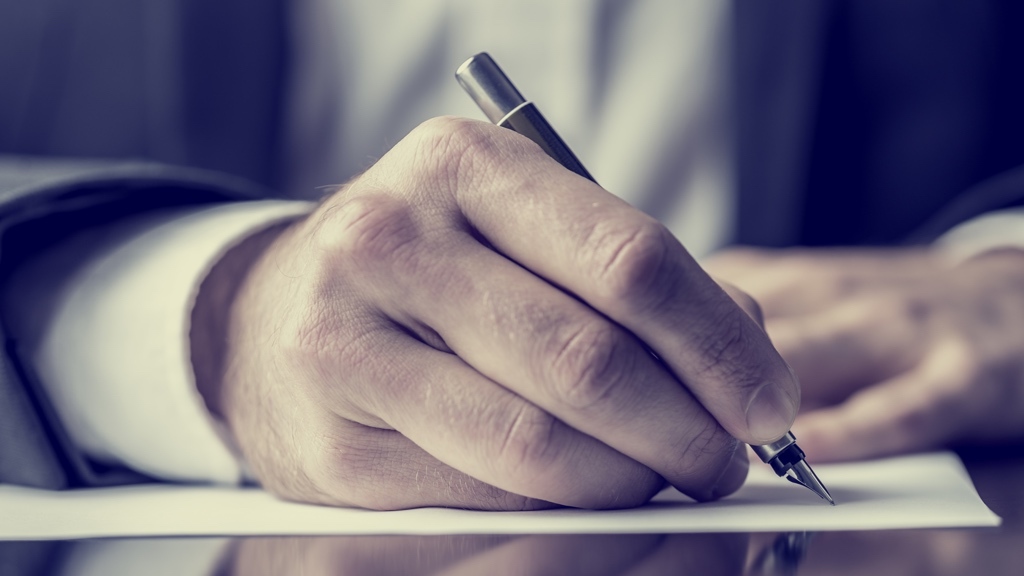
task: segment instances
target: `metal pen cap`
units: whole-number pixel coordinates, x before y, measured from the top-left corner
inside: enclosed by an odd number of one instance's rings
[[[525,99],[494,61],[485,51],[470,58],[459,67],[455,73],[456,79],[492,123],[500,124],[505,117],[516,108],[526,103]]]
[[[571,171],[590,180],[595,181],[571,150],[541,114],[534,104],[526,100],[490,56],[483,52],[470,58],[458,68],[455,74],[456,79],[492,123],[512,130],[528,138],[537,144],[550,156]]]

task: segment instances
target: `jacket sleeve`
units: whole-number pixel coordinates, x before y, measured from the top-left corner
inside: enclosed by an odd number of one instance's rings
[[[0,156],[0,289],[5,292],[22,267],[38,255],[66,239],[128,218],[157,210],[259,199],[266,192],[237,178],[199,170],[136,162],[63,160],[26,157]],[[7,317],[0,317],[0,332],[4,340],[4,353],[0,359],[0,482],[50,488],[60,488],[118,483],[140,479],[139,475],[94,464],[76,450],[29,365],[22,359],[19,341],[11,336]]]

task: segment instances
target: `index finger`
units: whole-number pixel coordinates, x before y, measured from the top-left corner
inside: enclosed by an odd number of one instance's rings
[[[785,435],[797,413],[800,391],[795,377],[758,325],[705,273],[674,236],[664,226],[588,180],[564,169],[531,141],[510,131],[480,122],[451,118],[433,121],[447,158],[458,158],[444,184],[475,231],[506,256],[577,297],[640,337],[671,369],[728,432],[746,443],[765,444]]]

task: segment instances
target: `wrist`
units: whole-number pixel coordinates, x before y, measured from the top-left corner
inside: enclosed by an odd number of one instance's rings
[[[196,380],[196,385],[209,411],[217,417],[224,418],[223,393],[223,380],[230,350],[229,331],[232,317],[237,311],[236,298],[241,289],[250,278],[255,264],[277,238],[289,227],[290,223],[284,222],[267,228],[250,236],[226,252],[213,267],[201,283],[191,315],[190,341],[192,365]]]

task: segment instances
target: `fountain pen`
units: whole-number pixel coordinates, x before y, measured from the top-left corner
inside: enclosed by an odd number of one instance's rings
[[[479,53],[462,64],[455,73],[456,79],[492,123],[512,130],[528,138],[537,144],[550,156],[574,173],[596,182],[586,169],[541,114],[533,103],[525,99],[491,57],[486,53]],[[805,454],[797,445],[791,431],[783,437],[769,444],[750,447],[763,462],[771,465],[777,475],[807,488],[831,504],[836,505],[832,497],[805,460]]]

